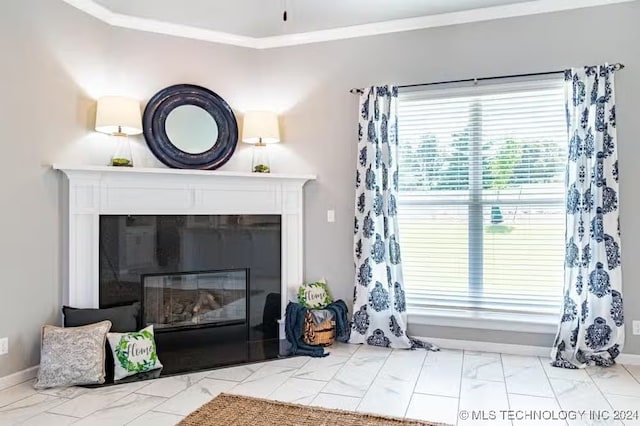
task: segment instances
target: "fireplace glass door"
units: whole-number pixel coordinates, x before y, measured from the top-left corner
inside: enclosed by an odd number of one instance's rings
[[[247,305],[248,271],[244,269],[231,270],[143,275],[143,314],[147,325],[152,325],[159,329],[190,327],[232,325],[246,323],[247,315]]]

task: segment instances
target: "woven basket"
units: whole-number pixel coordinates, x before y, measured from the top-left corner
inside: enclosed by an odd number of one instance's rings
[[[319,324],[315,324],[311,311],[307,311],[305,315],[303,339],[306,344],[317,346],[329,346],[333,344],[335,340],[335,321],[331,319],[328,319]]]

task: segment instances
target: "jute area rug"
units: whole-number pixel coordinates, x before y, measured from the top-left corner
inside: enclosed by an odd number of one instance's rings
[[[435,423],[405,420],[366,414],[286,403],[223,393],[191,414],[181,422],[179,426],[224,426],[228,425],[239,426],[334,426],[394,426],[398,425],[407,426],[435,426]]]

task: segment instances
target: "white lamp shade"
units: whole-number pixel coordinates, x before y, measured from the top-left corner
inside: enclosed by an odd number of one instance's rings
[[[99,99],[97,103],[95,130],[99,132],[110,134],[115,134],[122,133],[128,135],[137,135],[142,133],[142,125],[140,105],[138,101],[128,98],[116,96],[107,96]]]
[[[243,122],[242,141],[246,143],[255,144],[261,142],[267,144],[280,142],[280,135],[279,130],[278,117],[276,113],[264,111],[250,111],[245,113]]]

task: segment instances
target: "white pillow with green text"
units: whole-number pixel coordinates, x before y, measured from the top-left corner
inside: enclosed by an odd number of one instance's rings
[[[163,367],[158,359],[154,337],[153,324],[138,332],[122,333],[108,333],[107,338],[112,351],[115,364],[114,373],[114,379],[119,380],[129,376],[157,369]]]
[[[328,288],[326,280],[324,278],[319,281],[310,283],[303,284],[299,289],[297,294],[298,298],[298,303],[309,309],[323,309],[333,301]]]

